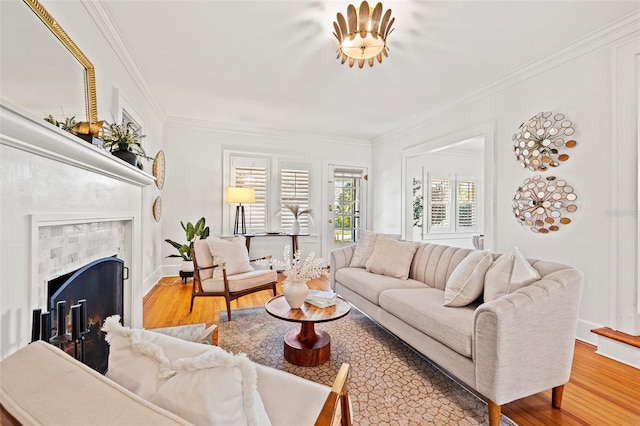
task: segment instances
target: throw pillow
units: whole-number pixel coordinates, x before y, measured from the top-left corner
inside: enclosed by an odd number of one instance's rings
[[[361,230],[359,239],[356,246],[353,256],[349,265],[349,267],[358,267],[365,268],[368,260],[373,252],[376,239],[378,235],[382,235],[397,240],[399,240],[402,236],[394,234],[380,234],[367,230]]]
[[[485,302],[495,300],[518,289],[526,286],[540,279],[540,274],[529,263],[516,246],[511,253],[504,254],[497,259],[487,272],[485,279],[484,298]]]
[[[378,274],[389,276],[406,280],[408,276],[413,257],[419,245],[420,244],[414,242],[400,241],[381,235],[378,235],[371,255],[366,263],[366,270]]]
[[[107,333],[106,339],[110,345],[108,377],[139,396],[195,424],[257,425],[270,424],[257,388],[257,373],[254,364],[244,355],[233,355],[216,346],[198,344],[146,330],[128,328],[121,325],[119,316],[115,315],[106,319],[102,330]]]
[[[253,267],[250,265],[250,261],[246,247],[245,239],[242,235],[229,240],[209,236],[206,240],[212,255],[216,264],[226,263],[226,271],[228,275],[232,275],[247,272],[254,271]],[[222,272],[220,268],[215,268],[214,277],[218,277],[222,276]]]
[[[492,257],[490,251],[473,251],[464,258],[452,272],[445,285],[444,306],[455,307],[460,307],[465,306],[474,301],[482,294],[484,285],[485,275],[492,262]]]

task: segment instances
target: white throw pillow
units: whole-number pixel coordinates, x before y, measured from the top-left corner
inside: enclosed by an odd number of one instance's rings
[[[474,301],[483,293],[485,275],[492,262],[492,257],[490,251],[473,251],[464,258],[454,270],[447,281],[445,288],[444,302],[443,306],[456,307],[460,307],[465,306]]]
[[[257,389],[257,376],[255,365],[244,355],[233,355],[216,346],[198,344],[146,330],[128,328],[121,325],[119,316],[115,315],[106,319],[102,330],[107,332],[106,340],[110,343],[109,366],[107,377],[141,397],[195,424],[254,425],[270,424],[269,419]]]
[[[247,272],[254,271],[253,267],[250,265],[250,261],[246,247],[245,239],[242,235],[229,240],[209,236],[206,241],[216,264],[226,263],[226,271],[228,275],[232,275]],[[217,267],[214,273],[214,277],[222,276],[222,270]]]
[[[484,299],[485,302],[495,300],[518,289],[526,286],[540,279],[540,274],[529,263],[516,246],[511,253],[504,254],[498,258],[488,270],[485,278]]]
[[[374,273],[406,280],[408,276],[413,257],[419,245],[418,243],[413,242],[399,241],[379,234],[376,239],[373,251],[366,264],[366,270]]]
[[[380,235],[397,240],[401,239],[401,235],[391,234],[379,234],[375,232],[367,230],[361,230],[359,239],[356,246],[354,253],[350,262],[349,267],[358,267],[365,268],[368,260],[373,252],[377,236]]]

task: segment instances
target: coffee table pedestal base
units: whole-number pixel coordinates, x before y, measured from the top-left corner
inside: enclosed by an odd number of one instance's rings
[[[292,364],[300,366],[317,366],[327,361],[330,357],[330,338],[329,334],[321,330],[316,332],[313,328],[313,324],[302,323],[302,330],[292,330],[284,337],[284,358]]]

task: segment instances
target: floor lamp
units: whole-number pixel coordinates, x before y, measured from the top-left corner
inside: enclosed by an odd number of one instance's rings
[[[234,235],[242,234],[246,234],[245,216],[243,203],[248,204],[255,203],[255,188],[237,187],[227,187],[226,192],[226,203],[239,203],[236,207],[234,230]]]

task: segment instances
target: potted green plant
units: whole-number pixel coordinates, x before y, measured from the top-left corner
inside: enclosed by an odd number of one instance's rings
[[[117,123],[107,123],[103,131],[102,139],[104,143],[104,148],[108,150],[115,156],[141,169],[143,164],[137,159],[142,158],[149,160],[152,159],[146,153],[139,141],[147,135],[141,135],[132,122],[123,121],[121,124]]]
[[[164,240],[178,250],[178,254],[173,254],[166,256],[169,258],[182,258],[183,260],[181,267],[182,272],[192,272],[194,268],[191,255],[191,251],[193,248],[196,237],[203,239],[208,238],[210,230],[208,226],[205,226],[205,218],[203,217],[197,221],[195,225],[188,221],[186,225],[181,221],[181,225],[186,235],[186,243],[179,243],[169,239]]]

